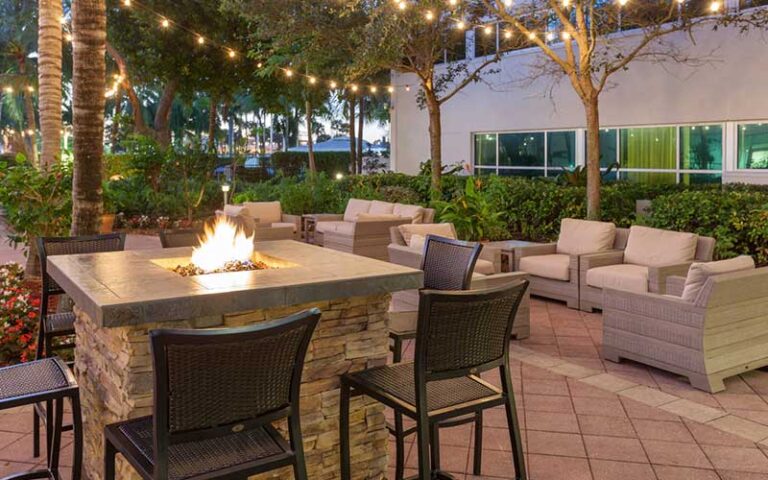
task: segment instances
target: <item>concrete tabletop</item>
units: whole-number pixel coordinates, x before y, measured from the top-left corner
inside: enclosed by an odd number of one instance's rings
[[[189,261],[192,248],[159,249],[56,256],[48,257],[48,272],[82,310],[101,326],[109,327],[178,320],[241,312],[265,308],[341,298],[379,294],[422,287],[423,273],[418,270],[290,240],[257,242],[256,252],[284,263],[282,268],[266,270],[211,274],[183,277],[167,268]]]

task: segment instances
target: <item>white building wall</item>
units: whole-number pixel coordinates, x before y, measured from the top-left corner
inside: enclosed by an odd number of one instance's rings
[[[739,34],[732,29],[715,31],[708,29],[697,32],[695,46],[683,35],[669,39],[705,64],[697,66],[639,61],[631,63],[628,71],[615,74],[612,85],[602,94],[600,107],[601,127],[654,126],[712,122],[726,124],[724,181],[768,183],[768,172],[736,171],[736,121],[768,121],[768,31]],[[538,79],[533,84],[523,85],[519,80],[527,77],[536,63],[541,61],[541,54],[535,49],[507,53],[495,67],[499,72],[467,87],[443,106],[443,163],[472,162],[472,133],[487,131],[530,131],[560,129],[583,129],[585,125],[584,111],[579,100],[565,78],[557,85],[550,79]],[[429,158],[428,120],[426,112],[419,109],[415,100],[418,88],[396,89],[393,99],[392,124],[393,164],[398,172],[416,173],[420,162]],[[418,85],[414,76],[393,73],[393,85]]]

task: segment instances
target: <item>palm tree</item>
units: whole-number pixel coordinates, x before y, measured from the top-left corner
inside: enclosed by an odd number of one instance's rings
[[[46,169],[59,160],[61,149],[61,139],[62,117],[61,113],[62,95],[62,31],[61,20],[63,15],[62,0],[39,0],[38,29],[38,83],[39,92],[38,99],[40,127],[42,143],[42,149],[40,159],[41,168]]]
[[[98,232],[102,205],[102,173],[106,71],[105,51],[106,47],[106,9],[105,0],[76,0],[73,4],[73,120],[74,154],[73,185],[73,210],[71,234],[76,235],[94,234]]]

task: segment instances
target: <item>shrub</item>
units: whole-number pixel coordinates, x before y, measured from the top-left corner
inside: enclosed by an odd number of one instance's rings
[[[33,359],[35,355],[38,310],[40,303],[39,297],[28,288],[24,283],[22,267],[15,263],[8,263],[0,266],[0,366],[24,362]]]
[[[463,193],[452,201],[448,202],[442,201],[437,201],[433,203],[437,210],[439,222],[453,223],[459,238],[469,240],[499,239],[506,236],[504,221],[502,219],[503,212],[499,211],[489,200],[488,192],[484,189],[482,180],[468,177],[465,182],[465,188]]]
[[[271,164],[286,177],[292,177],[301,175],[308,167],[309,158],[307,152],[274,152],[271,157]],[[315,152],[314,155],[318,173],[325,173],[331,176],[349,171],[350,159],[350,154],[347,152]]]

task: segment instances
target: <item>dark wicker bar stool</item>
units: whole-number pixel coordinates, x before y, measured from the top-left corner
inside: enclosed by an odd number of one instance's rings
[[[38,329],[37,358],[51,357],[61,350],[71,350],[75,345],[73,341],[75,314],[70,311],[59,313],[49,313],[49,305],[51,298],[65,293],[63,289],[49,276],[47,266],[47,258],[51,256],[117,251],[124,250],[125,240],[125,233],[112,233],[103,235],[71,237],[43,237],[37,239],[41,266],[42,280],[42,291]],[[36,458],[40,455],[40,420],[51,421],[50,411],[41,404],[37,404],[34,409],[33,416],[33,453]],[[63,430],[70,430],[73,426],[65,425]]]
[[[79,400],[79,389],[71,370],[58,358],[47,358],[26,363],[0,368],[0,410],[8,409],[26,405],[34,405],[45,402],[53,405],[52,418],[46,425],[47,435],[50,440],[47,452],[47,462],[44,469],[7,476],[3,480],[17,479],[22,480],[41,478],[60,479],[59,466],[61,443],[61,436],[63,429],[63,402],[66,398],[70,401],[72,410],[74,442],[73,449],[72,480],[79,480],[81,475],[83,441],[81,412]]]
[[[154,369],[154,415],[108,425],[105,429],[105,480],[115,479],[115,455],[120,452],[142,478],[158,480],[205,479],[223,478],[238,479],[290,465],[297,480],[307,479],[300,422],[299,401],[301,377],[307,348],[320,316],[320,310],[312,309],[280,320],[242,328],[202,330],[157,330],[150,332]],[[288,441],[272,426],[272,422],[287,417],[289,436]]]
[[[200,245],[202,236],[205,231],[201,228],[192,228],[190,229],[162,230],[160,232],[160,239],[162,248],[191,247],[196,247]]]
[[[438,427],[443,422],[458,418],[467,414],[502,405],[506,408],[516,479],[527,479],[509,365],[509,340],[517,310],[529,283],[524,281],[516,285],[506,285],[495,289],[448,292],[422,289],[420,296],[415,362],[389,365],[342,376],[340,401],[341,469],[343,480],[351,480],[350,461],[349,412],[350,396],[364,394],[409,417],[416,421],[420,479],[452,478],[440,470],[440,461]],[[500,370],[502,388],[497,387],[481,379],[479,373],[497,368]]]

